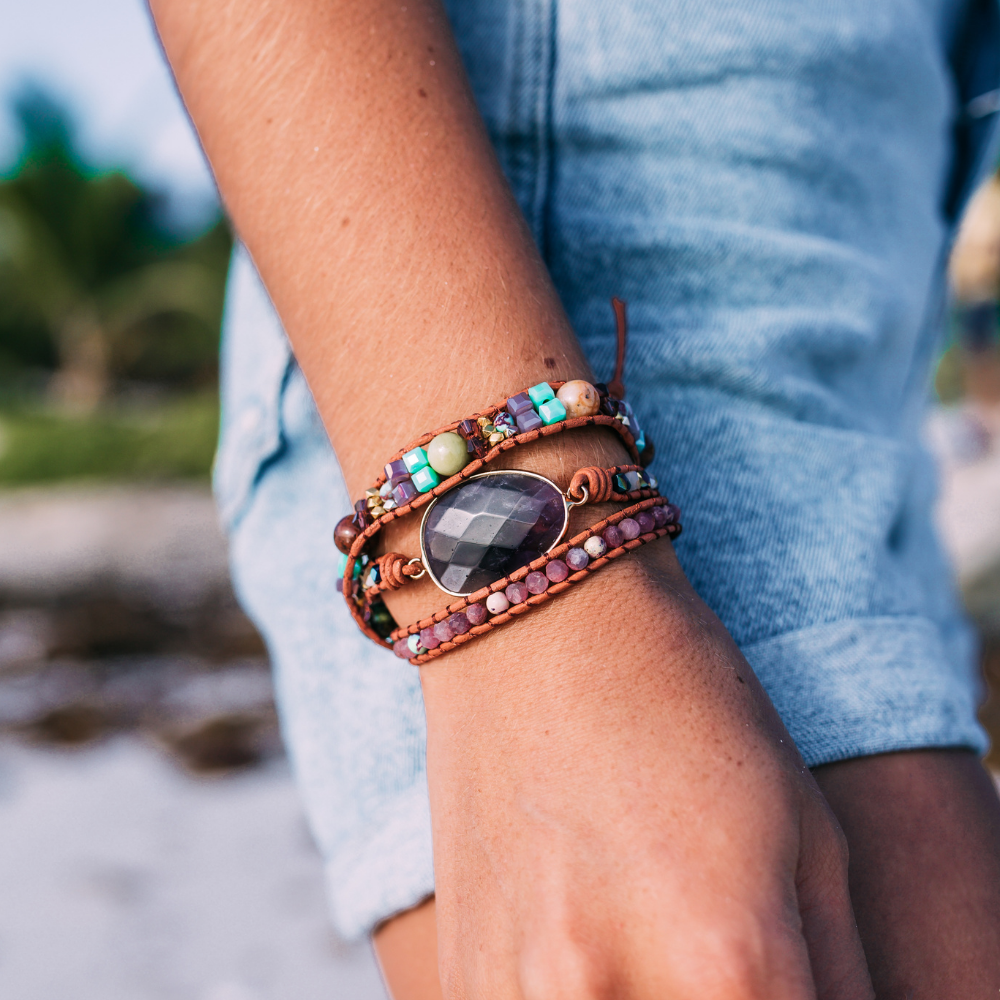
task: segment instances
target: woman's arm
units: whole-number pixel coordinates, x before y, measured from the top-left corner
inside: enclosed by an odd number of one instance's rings
[[[687,584],[665,542],[616,563],[587,587],[421,672],[428,723],[428,772],[434,828],[437,921],[442,988],[448,997],[678,997],[857,998],[871,995],[847,895],[842,837],[771,705],[729,637]],[[254,256],[309,381],[353,495],[361,495],[388,455],[413,436],[540,380],[587,377],[586,363],[498,165],[474,106],[443,11],[431,0],[285,0],[152,0],[161,36],[237,229]],[[613,464],[626,458],[616,438],[577,431],[517,451],[517,464],[563,482],[581,465]],[[439,607],[442,598],[426,580],[395,595],[390,608],[401,621]],[[413,551],[416,527],[399,524],[391,548]]]

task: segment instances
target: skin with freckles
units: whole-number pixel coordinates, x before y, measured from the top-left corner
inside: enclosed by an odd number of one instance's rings
[[[428,730],[427,763],[434,836],[436,900],[384,926],[376,941],[396,1000],[423,998],[691,1000],[861,1000],[873,994],[849,899],[846,847],[839,825],[752,672],[721,625],[690,588],[666,542],[645,547],[521,622],[422,670]],[[508,188],[475,108],[443,11],[434,0],[367,0],[153,0],[152,8],[169,58],[237,229],[256,261],[308,379],[352,495],[361,496],[388,455],[414,436],[542,379],[593,378]],[[577,467],[627,461],[615,435],[577,432],[518,450],[516,467],[541,472],[564,487]],[[441,594],[426,580],[388,596],[396,620],[409,621],[441,606]],[[384,547],[415,553],[417,519],[385,532]],[[574,510],[574,531],[606,513],[596,506]]]

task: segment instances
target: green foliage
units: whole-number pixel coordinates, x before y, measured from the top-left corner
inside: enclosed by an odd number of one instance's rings
[[[85,417],[65,416],[46,409],[12,410],[0,414],[0,487],[74,479],[125,479],[208,478],[215,449],[218,424],[218,406],[216,394],[203,391],[155,408],[137,412],[100,411]]]
[[[146,381],[181,387],[205,386],[215,380],[218,334],[232,237],[223,218],[194,240],[178,238],[163,221],[162,200],[119,171],[99,173],[82,162],[75,148],[72,125],[64,111],[43,93],[29,90],[14,105],[26,138],[14,176],[0,182],[0,379],[13,377],[21,370],[33,368],[60,372],[54,383],[65,401],[90,410],[122,381]]]

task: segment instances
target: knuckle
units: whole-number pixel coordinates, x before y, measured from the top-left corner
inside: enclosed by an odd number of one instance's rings
[[[545,948],[533,947],[521,956],[519,967],[519,977],[521,990],[524,1000],[586,1000],[606,996],[593,960],[580,948],[571,942],[564,941],[556,944],[550,942]]]

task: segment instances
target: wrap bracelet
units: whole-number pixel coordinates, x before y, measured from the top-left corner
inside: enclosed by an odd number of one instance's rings
[[[664,537],[677,538],[681,532],[680,511],[663,497],[655,497],[637,503],[613,514],[508,575],[408,627],[395,629],[390,635],[396,655],[416,665],[426,663],[523,615],[585,580],[612,561],[643,545]]]

